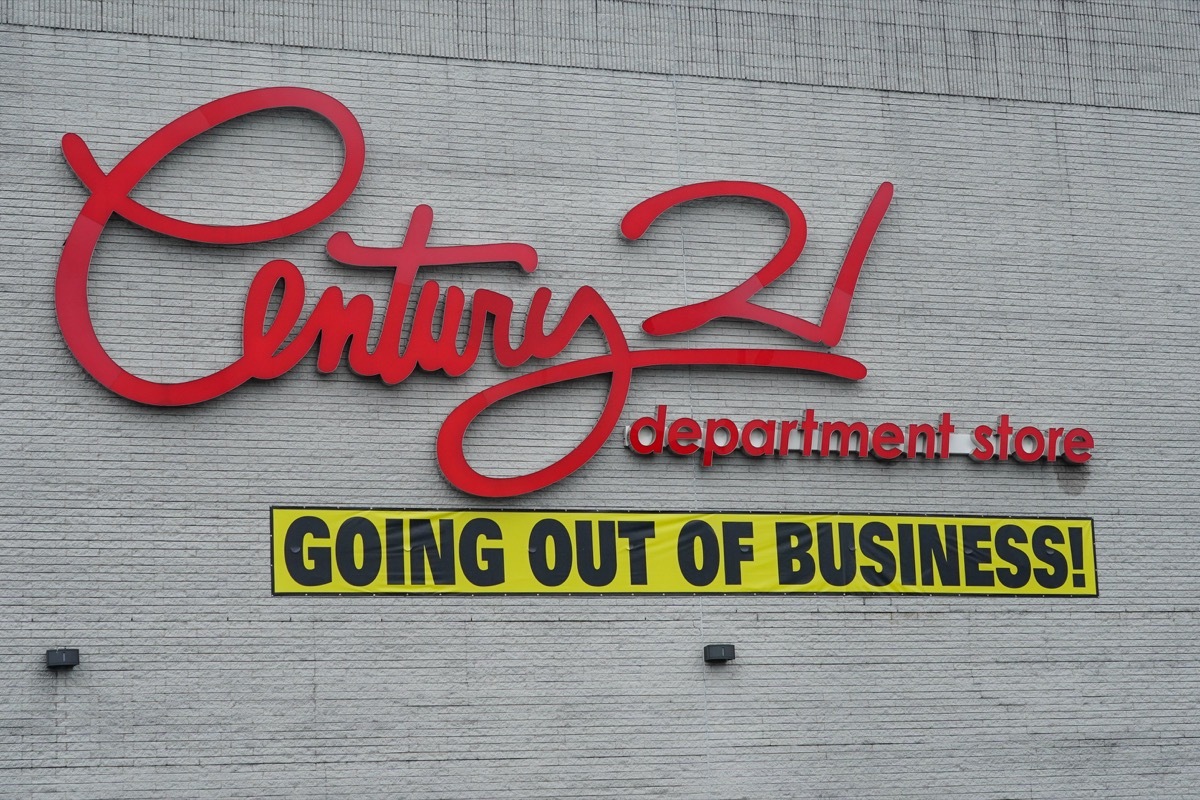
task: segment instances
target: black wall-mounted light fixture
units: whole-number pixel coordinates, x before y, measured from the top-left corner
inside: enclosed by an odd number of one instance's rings
[[[56,669],[71,668],[80,664],[79,650],[74,648],[62,648],[58,649],[51,649],[46,651],[46,664],[49,669]]]
[[[735,660],[735,648],[733,644],[709,644],[704,647],[703,656],[706,663],[724,663]]]

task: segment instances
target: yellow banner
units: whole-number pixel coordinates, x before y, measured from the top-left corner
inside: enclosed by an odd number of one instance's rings
[[[1082,519],[833,514],[649,513],[486,511],[425,511],[277,507],[272,509],[273,590],[277,594],[342,593],[459,593],[463,594],[644,593],[882,593],[1097,596],[1092,520]]]

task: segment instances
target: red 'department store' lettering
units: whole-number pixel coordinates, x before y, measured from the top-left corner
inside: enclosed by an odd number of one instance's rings
[[[225,394],[252,379],[269,380],[287,373],[316,347],[318,371],[333,372],[344,361],[353,372],[396,385],[417,370],[460,376],[474,365],[489,331],[495,360],[505,369],[561,355],[586,323],[599,328],[609,353],[537,368],[477,393],[448,414],[437,437],[437,462],[448,480],[464,492],[489,497],[518,496],[556,483],[586,463],[610,437],[622,415],[635,370],[677,365],[748,366],[823,374],[856,381],[867,375],[863,363],[830,352],[777,348],[631,348],[609,304],[592,286],[578,288],[557,323],[546,320],[552,292],[540,287],[532,296],[516,346],[512,346],[514,303],[507,295],[479,288],[469,296],[459,287],[447,286],[440,312],[441,286],[431,279],[417,286],[417,271],[465,265],[514,265],[527,274],[537,268],[537,250],[521,242],[447,247],[428,245],[434,210],[421,204],[413,210],[403,242],[394,248],[361,246],[346,232],[334,232],[325,247],[331,260],[350,267],[393,269],[392,285],[378,335],[370,341],[374,299],[362,294],[346,299],[339,286],[325,288],[308,317],[302,319],[306,293],[304,278],[293,262],[275,259],[262,266],[249,285],[243,318],[242,355],[226,366],[200,378],[176,382],[156,382],[130,373],[110,357],[94,331],[88,297],[88,275],[96,245],[113,215],[163,236],[192,242],[237,245],[284,239],[319,224],[341,208],[355,190],[364,168],[366,147],[361,127],[351,111],[333,97],[308,88],[276,87],[237,93],[200,106],[157,130],[105,174],[80,136],[68,132],[61,141],[66,160],[90,193],[66,239],[56,278],[56,311],[66,344],[85,370],[111,391],[139,403],[162,406],[196,405]],[[133,200],[130,195],[146,174],[183,144],[221,124],[252,113],[283,108],[301,108],[325,118],[340,135],[345,150],[341,171],[333,186],[307,208],[273,221],[242,225],[201,225],[161,214]],[[720,296],[654,314],[641,324],[647,335],[664,336],[687,332],[724,317],[757,322],[831,349],[841,340],[861,268],[893,196],[892,183],[881,182],[855,231],[819,323],[755,304],[755,295],[789,270],[802,254],[808,233],[804,213],[789,196],[769,186],[745,181],[713,181],[680,186],[638,203],[621,220],[624,237],[638,240],[667,209],[695,200],[723,197],[749,198],[769,204],[785,215],[789,230],[780,249],[754,274]],[[565,457],[518,477],[491,477],[474,470],[464,455],[464,437],[473,420],[495,404],[528,391],[591,376],[608,376],[610,385],[602,411],[589,433]],[[406,311],[415,293],[415,308],[405,332]],[[272,316],[272,297],[282,298]],[[456,346],[464,328],[466,346]]]

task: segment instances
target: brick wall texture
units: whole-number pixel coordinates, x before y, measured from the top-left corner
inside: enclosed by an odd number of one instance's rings
[[[1200,623],[1197,288],[1200,229],[1200,9],[1188,2],[714,2],[483,2],[6,0],[0,13],[0,797],[155,798],[1140,798],[1200,798]],[[66,348],[54,317],[54,277],[63,242],[86,196],[58,148],[63,132],[78,132],[106,170],[155,130],[201,103],[247,88],[300,85],[334,94],[362,121],[368,150],[361,187],[336,217],[286,241],[227,247],[172,241],[118,220],[99,241],[89,289],[97,331],[114,358],[138,375],[177,380],[207,373],[236,357],[248,278],[270,258],[294,260],[314,294],[330,284],[385,299],[390,275],[330,262],[323,244],[338,229],[375,246],[398,245],[416,203],[434,206],[433,244],[527,241],[540,253],[537,273],[482,266],[444,273],[441,283],[503,291],[524,307],[540,285],[554,290],[553,318],[576,287],[592,285],[609,301],[636,347],[654,343],[636,327],[649,314],[722,291],[768,259],[784,233],[780,215],[753,202],[701,202],[667,216],[636,244],[619,237],[619,219],[639,200],[690,181],[758,180],[789,193],[806,212],[810,239],[800,264],[763,294],[765,304],[815,317],[870,194],[886,179],[897,193],[868,259],[839,351],[870,368],[861,383],[758,370],[680,367],[637,374],[622,424],[667,403],[673,415],[783,418],[814,408],[826,419],[992,422],[1002,413],[1029,425],[1084,425],[1097,439],[1087,467],[857,459],[728,459],[704,471],[696,460],[634,457],[615,436],[585,468],[550,489],[512,500],[486,501],[456,491],[438,472],[433,444],[442,419],[464,398],[513,374],[484,359],[463,378],[421,374],[394,387],[305,361],[288,374],[193,408],[149,408],[115,396],[85,373]],[[903,512],[1094,518],[1099,598],[805,596],[273,597],[268,514],[271,504],[524,509]],[[337,136],[309,114],[283,111],[239,119],[183,147],[142,183],[136,197],[151,208],[207,223],[270,219],[314,200],[339,169]],[[469,450],[475,464],[498,475],[553,459],[589,429],[606,387],[588,379],[526,398],[482,420]],[[678,338],[689,346],[786,346],[789,336],[729,320]],[[67,673],[45,669],[45,649],[78,646],[83,663]],[[702,664],[703,644],[733,641],[739,658],[721,669]],[[571,353],[602,352],[599,337],[583,336]]]

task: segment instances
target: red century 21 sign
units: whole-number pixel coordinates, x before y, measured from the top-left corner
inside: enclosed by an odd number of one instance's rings
[[[832,353],[783,348],[631,348],[610,306],[593,287],[579,287],[556,324],[546,322],[552,292],[540,287],[532,296],[517,346],[511,346],[514,301],[497,292],[477,288],[468,300],[461,287],[448,286],[439,312],[440,286],[429,280],[416,289],[416,307],[405,335],[403,328],[419,270],[459,265],[514,264],[529,273],[537,267],[535,248],[518,242],[446,247],[428,245],[434,212],[427,204],[415,207],[403,242],[394,248],[361,246],[345,231],[330,236],[326,251],[334,261],[352,267],[393,269],[391,291],[378,337],[369,341],[375,302],[366,294],[345,298],[339,286],[327,287],[305,319],[305,279],[290,260],[266,262],[249,284],[243,320],[242,356],[204,378],[164,383],[132,375],[109,355],[95,333],[88,301],[88,273],[97,243],[114,214],[160,235],[196,242],[232,245],[279,240],[313,227],[335,213],[350,198],[364,170],[365,144],[361,128],[350,110],[330,96],[312,89],[263,88],[230,95],[192,110],[149,136],[107,173],[100,168],[81,137],[68,133],[61,140],[66,160],[90,193],[65,242],[56,280],[56,311],[65,342],[85,370],[113,392],[139,403],[162,406],[196,405],[220,396],[253,379],[270,380],[290,371],[316,346],[318,371],[329,373],[345,360],[352,371],[396,385],[418,369],[460,376],[472,367],[489,332],[496,361],[507,369],[560,355],[589,321],[601,330],[609,353],[545,366],[502,382],[467,399],[447,416],[437,438],[438,463],[450,483],[471,494],[493,497],[521,495],[554,484],[588,462],[618,426],[635,369],[673,365],[737,365],[810,372],[859,381],[867,372],[859,361]],[[263,110],[302,108],[325,118],[341,135],[345,153],[339,178],[320,199],[303,210],[273,221],[242,225],[201,225],[158,213],[130,198],[143,176],[183,144],[225,122]],[[620,222],[623,236],[638,240],[666,210],[693,200],[717,197],[754,198],[777,208],[790,225],[784,243],[771,260],[735,288],[714,298],[656,313],[641,324],[647,334],[661,337],[693,330],[719,318],[745,319],[785,331],[806,341],[832,347],[840,341],[861,268],[893,195],[891,183],[880,184],[854,235],[819,324],[754,303],[756,294],[786,272],[799,258],[806,242],[805,215],[790,197],[768,186],[740,180],[691,184],[664,192],[635,205]],[[491,477],[474,470],[464,455],[464,439],[471,422],[488,407],[527,391],[590,376],[608,376],[611,388],[595,426],[568,454],[552,464],[516,477]],[[456,343],[465,325],[467,344],[460,350]],[[275,314],[269,312],[276,293],[282,298]]]

